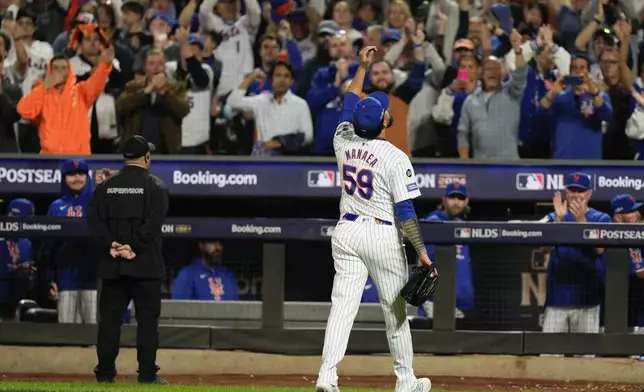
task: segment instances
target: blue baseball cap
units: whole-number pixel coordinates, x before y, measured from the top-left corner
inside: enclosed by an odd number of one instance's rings
[[[644,203],[638,203],[635,198],[631,195],[627,194],[621,194],[616,196],[612,199],[610,203],[612,214],[630,213],[635,211],[641,208],[644,204]]]
[[[89,167],[86,160],[79,158],[73,158],[65,161],[62,166],[62,174],[75,173],[82,173],[89,174]]]
[[[270,0],[271,10],[271,19],[273,23],[278,24],[294,9],[295,5],[294,1],[288,0]]]
[[[15,199],[10,202],[7,207],[7,215],[13,216],[26,217],[33,216],[35,213],[35,207],[33,203],[29,200],[24,198],[18,198],[20,199]]]
[[[568,175],[568,179],[565,188],[575,188],[580,189],[586,191],[590,189],[591,179],[590,175],[580,172],[576,172]]]
[[[389,28],[384,31],[383,31],[381,39],[382,43],[383,44],[390,41],[394,41],[398,42],[402,39],[402,35],[400,30],[393,28]]]
[[[389,106],[389,98],[387,94],[383,92],[377,91],[358,101],[353,117],[353,121],[355,126],[355,132],[360,136],[364,136],[371,137],[376,136],[380,133],[385,113]]]
[[[146,27],[149,29],[151,23],[155,20],[161,19],[167,23],[171,29],[175,29],[174,28],[176,24],[176,21],[172,20],[168,17],[162,13],[158,12],[151,16]]]
[[[193,44],[200,45],[202,49],[203,49],[205,45],[205,41],[202,35],[198,33],[190,33],[188,39],[189,44]]]
[[[461,184],[460,182],[453,182],[449,184],[448,184],[445,191],[445,196],[448,197],[456,195],[460,195],[464,197],[468,197],[467,192],[467,188],[465,184]]]

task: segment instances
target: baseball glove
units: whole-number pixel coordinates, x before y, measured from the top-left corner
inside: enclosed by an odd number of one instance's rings
[[[400,294],[406,302],[413,306],[419,306],[428,300],[427,299],[433,295],[438,281],[438,270],[433,266],[420,266],[413,271],[408,281],[401,291]]]

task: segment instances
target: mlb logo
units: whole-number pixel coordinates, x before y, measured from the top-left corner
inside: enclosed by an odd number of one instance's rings
[[[312,170],[308,172],[308,187],[335,187],[335,172],[333,171]]]
[[[469,228],[455,228],[454,231],[454,237],[457,238],[462,239],[471,238],[471,229]]]
[[[516,176],[516,188],[519,190],[523,190],[536,191],[545,189],[545,175],[541,173],[518,173]]]
[[[600,230],[596,229],[585,229],[583,233],[583,238],[586,239],[599,239],[600,237]]]
[[[321,236],[330,237],[334,234],[333,233],[335,227],[333,226],[322,226],[321,229]]]

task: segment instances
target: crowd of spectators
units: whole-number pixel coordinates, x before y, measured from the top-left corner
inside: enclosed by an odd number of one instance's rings
[[[139,0],[2,0],[0,116],[0,152],[14,152],[83,155],[119,152],[120,140],[140,133],[166,154],[265,155],[332,155],[332,139],[339,117],[341,100],[356,69],[356,51],[365,44],[378,46],[378,60],[371,66],[364,93],[380,90],[390,94],[390,110],[396,121],[385,137],[410,155],[422,157],[487,158],[637,159],[644,150],[644,118],[640,54],[642,5],[640,1],[612,0],[527,0],[520,2],[485,0],[350,0]]]

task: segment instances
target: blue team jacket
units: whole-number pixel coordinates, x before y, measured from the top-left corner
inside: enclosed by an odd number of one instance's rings
[[[200,257],[180,271],[174,282],[172,290],[172,299],[183,300],[196,300],[233,301],[238,300],[238,289],[236,279],[232,271],[225,267],[218,267],[211,269],[204,264]]]
[[[533,66],[529,66],[526,88],[524,94],[521,105],[521,113],[519,129],[519,137],[520,141],[525,148],[534,142],[545,142],[551,140],[551,137],[547,121],[547,116],[542,116],[538,115],[538,109],[541,100],[546,94],[548,90],[546,86],[544,78],[540,75]]]
[[[315,141],[314,139],[315,151],[318,154],[333,154],[333,138],[342,113],[342,99],[340,89],[334,86],[334,81],[337,73],[337,69],[334,64],[318,69],[312,79],[310,88],[307,93],[306,100],[312,113],[315,123]],[[352,78],[357,70],[359,64],[355,62],[349,65],[348,72],[348,78]]]
[[[96,290],[97,276],[97,259],[94,253],[94,247],[90,240],[76,239],[61,239],[53,241],[50,257],[50,263],[49,279],[56,282],[59,291],[82,290]],[[47,215],[51,216],[86,219],[89,201],[93,192],[92,179],[88,178],[87,184],[79,195],[74,195],[65,184],[65,172],[63,171],[61,178],[61,190],[62,196],[54,201],[49,207]]]
[[[602,159],[602,144],[603,140],[602,129],[602,121],[611,121],[613,111],[609,96],[602,92],[603,104],[595,109],[593,102],[593,98],[588,92],[578,96],[570,90],[564,90],[554,98],[550,108],[546,110],[539,104],[539,115],[547,116],[549,123],[555,126],[553,159]],[[580,110],[584,107],[588,108],[589,113],[586,117]]]
[[[456,245],[456,305],[459,310],[464,311],[473,309],[474,305],[474,291],[472,273],[472,265],[469,246],[465,245]],[[447,221],[452,219],[440,210],[435,210],[425,217],[422,221]],[[435,249],[435,245],[431,244],[425,244],[425,247],[431,260],[437,262],[437,266],[440,266],[440,260],[434,260]],[[461,218],[457,218],[458,222],[463,220]]]
[[[16,240],[0,238],[0,302],[5,301],[11,301],[15,296],[21,294],[14,291],[15,285],[12,285],[15,272],[19,267],[22,264],[34,261],[31,242],[25,238],[20,238]],[[34,276],[28,276],[27,279],[33,282]]]
[[[369,276],[364,288],[361,300],[362,303],[378,303],[379,301],[378,291],[372,278]]]
[[[547,272],[547,287],[546,306],[593,306],[603,303],[606,254],[597,255],[591,247],[569,246],[557,246],[551,250]],[[611,222],[610,216],[594,209],[590,208],[586,214],[587,222]],[[564,222],[575,222],[574,217],[569,213],[564,217]],[[550,221],[554,221],[555,217],[554,211],[547,216]]]
[[[644,268],[644,261],[641,248],[628,248],[629,260],[629,311],[630,315],[629,325],[634,326],[644,326],[644,280],[636,276],[636,271],[640,269]]]

